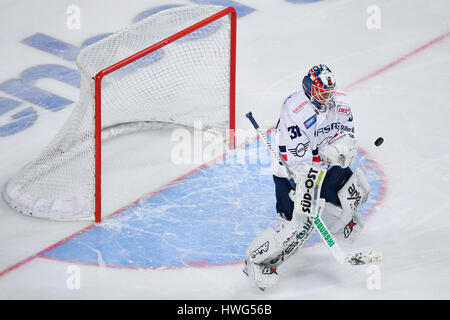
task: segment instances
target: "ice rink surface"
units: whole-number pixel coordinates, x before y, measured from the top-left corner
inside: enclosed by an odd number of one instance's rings
[[[19,215],[0,199],[0,299],[409,299],[450,299],[450,234],[450,204],[447,194],[450,190],[450,136],[447,94],[450,90],[450,3],[446,0],[349,0],[299,1],[290,0],[189,1],[135,0],[130,1],[2,0],[0,6],[0,182],[2,186],[26,163],[37,156],[70,114],[79,94],[74,58],[80,47],[101,35],[119,30],[165,6],[210,3],[235,6],[238,12],[237,61],[237,128],[250,129],[245,113],[251,110],[264,129],[271,129],[276,123],[281,105],[286,96],[299,89],[302,76],[314,64],[325,63],[334,71],[339,86],[349,91],[360,149],[358,162],[365,170],[374,192],[365,209],[367,221],[361,237],[348,251],[381,249],[384,261],[370,266],[343,266],[336,263],[318,237],[279,268],[280,280],[278,286],[263,293],[251,287],[241,270],[245,248],[257,233],[275,221],[274,199],[267,152],[255,141],[215,161],[176,165],[171,162],[170,130],[154,130],[116,139],[104,144],[104,192],[108,200],[103,203],[105,216],[122,211],[98,225],[87,222],[55,222]],[[63,98],[68,102],[61,109],[45,105],[30,88],[34,86]],[[261,151],[263,163],[238,164],[222,161],[247,153],[250,158]],[[74,7],[80,9],[81,28],[70,30],[67,24]],[[379,148],[372,144],[380,135],[386,140]]]

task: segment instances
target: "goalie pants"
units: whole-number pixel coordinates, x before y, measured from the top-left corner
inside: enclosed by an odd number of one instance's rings
[[[352,175],[352,170],[349,168],[342,168],[338,166],[333,166],[328,170],[323,183],[320,197],[325,199],[328,202],[340,206],[340,202],[337,193]],[[294,207],[294,204],[289,196],[289,192],[293,189],[287,178],[281,178],[274,175],[273,178],[275,184],[276,206],[277,212],[284,218],[291,221]]]

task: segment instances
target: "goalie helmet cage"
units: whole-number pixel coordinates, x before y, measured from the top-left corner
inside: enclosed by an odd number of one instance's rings
[[[236,12],[234,8],[211,5],[193,5],[178,7],[158,12],[83,49],[77,57],[77,64],[81,76],[80,99],[70,116],[53,139],[36,160],[29,163],[7,182],[3,190],[3,197],[10,206],[23,214],[55,220],[90,220],[101,221],[101,147],[103,139],[141,130],[149,123],[165,123],[193,127],[195,121],[202,121],[203,128],[220,133],[228,142],[230,148],[234,148],[235,110],[236,26]]]

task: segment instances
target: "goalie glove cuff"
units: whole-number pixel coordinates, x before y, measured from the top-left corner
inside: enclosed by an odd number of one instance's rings
[[[339,137],[328,145],[325,146],[319,150],[319,154],[322,159],[327,163],[332,166],[339,166],[345,168],[351,165],[354,161],[356,157],[357,153],[357,142],[355,138],[351,138],[348,134]]]

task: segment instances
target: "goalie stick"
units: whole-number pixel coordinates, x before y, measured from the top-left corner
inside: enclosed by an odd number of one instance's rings
[[[382,253],[378,250],[345,254],[326,227],[319,215],[321,207],[323,207],[324,199],[318,198],[319,194],[315,200],[316,201],[317,215],[313,216],[315,226],[322,239],[330,250],[337,261],[342,264],[357,265],[365,264],[380,261],[382,258]],[[246,116],[250,121],[257,132],[263,140],[266,146],[269,150],[272,156],[284,169],[289,178],[290,185],[295,189],[294,179],[294,175],[287,164],[282,157],[279,156],[272,147],[265,134],[260,128],[253,116],[251,111],[246,114]],[[318,179],[317,184],[321,183],[324,180]],[[320,169],[322,173],[326,173],[326,170]]]

